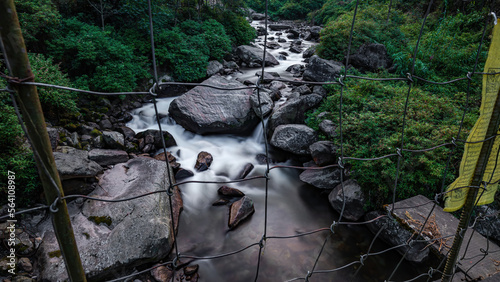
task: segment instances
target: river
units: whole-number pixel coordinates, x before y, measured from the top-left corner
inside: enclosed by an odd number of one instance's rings
[[[179,252],[184,255],[205,256],[213,256],[241,249],[260,240],[264,232],[265,181],[261,179],[227,185],[239,189],[253,200],[256,211],[251,217],[243,222],[234,230],[229,230],[227,224],[229,211],[227,206],[211,206],[218,199],[217,190],[221,184],[187,184],[180,187],[184,202],[184,210],[181,215],[178,236]],[[166,116],[161,120],[163,130],[170,132],[179,145],[167,149],[175,155],[182,167],[193,170],[198,152],[207,151],[213,155],[213,162],[209,170],[195,173],[193,180],[216,181],[227,181],[235,178],[247,163],[252,163],[255,167],[249,176],[264,175],[266,166],[257,162],[256,155],[266,153],[261,128],[256,128],[252,136],[218,135],[201,136],[187,131],[173,121],[168,115],[169,104],[174,98],[158,99],[158,108],[161,115]],[[328,201],[328,194],[302,182],[298,178],[300,171],[292,169],[273,169],[270,173],[268,209],[267,236],[287,236],[328,227],[338,219],[338,215],[331,207]],[[313,266],[326,236],[331,232],[328,230],[311,235],[288,239],[268,239],[263,250],[258,281],[284,281],[295,278],[304,278]],[[359,256],[366,253],[374,236],[364,225],[341,225],[328,241],[315,270],[334,269],[355,261],[359,261]],[[193,263],[200,264],[199,272],[201,281],[254,281],[259,247],[255,246],[237,254],[225,258],[197,260]],[[392,272],[401,257],[394,250],[368,259],[359,274],[352,280],[352,275],[359,266],[359,263],[337,272],[325,274],[314,274],[309,281],[384,281]],[[127,125],[137,132],[149,129],[157,129],[153,106],[149,104],[133,111],[133,120]],[[302,62],[302,55],[290,53],[289,57],[278,66],[265,69],[269,71],[276,71],[286,78],[291,78],[285,71],[288,65]],[[404,263],[394,280],[403,280],[415,277],[417,273],[415,268]],[[244,79],[256,79],[255,74],[259,69],[245,69],[239,76]],[[383,250],[389,247],[378,240],[373,246],[372,252]],[[277,49],[270,52],[274,54],[284,50]],[[271,31],[269,36],[278,37]]]

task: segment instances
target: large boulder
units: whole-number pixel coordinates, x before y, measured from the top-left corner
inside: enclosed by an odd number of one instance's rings
[[[401,254],[406,254],[405,259],[411,262],[420,263],[424,262],[429,256],[429,248],[427,248],[426,243],[420,242],[414,243],[410,245],[406,245],[411,239],[418,240],[412,237],[412,232],[405,229],[395,220],[383,215],[383,214],[378,211],[373,211],[365,214],[365,220],[369,221],[374,220],[367,225],[371,232],[378,235],[380,239],[381,239],[391,246],[396,246],[405,245],[395,249]]]
[[[382,44],[374,43],[364,43],[360,48],[356,54],[351,55],[349,63],[356,68],[363,72],[369,71],[370,72],[374,72],[382,69],[386,69],[390,67],[392,63],[390,58],[387,53],[386,47]]]
[[[348,220],[355,221],[359,220],[365,213],[363,209],[365,202],[364,195],[357,181],[353,179],[350,179],[338,185],[333,189],[329,195],[329,200],[331,205],[337,212],[341,213],[343,206],[344,210],[343,217]]]
[[[88,279],[94,281],[109,278],[114,273],[120,272],[124,269],[129,269],[141,264],[155,262],[164,258],[169,254],[173,241],[168,197],[166,193],[158,193],[129,201],[112,203],[90,200],[79,204],[73,201],[68,206],[77,243],[84,270]],[[105,172],[101,178],[99,187],[90,195],[93,197],[113,200],[131,197],[169,188],[166,164],[150,158],[143,158],[139,157]],[[63,259],[60,254],[59,247],[49,220],[42,224],[40,233],[44,240],[39,249],[39,268],[41,272],[39,278],[43,281],[62,281],[68,278]]]
[[[107,148],[114,149],[121,149],[125,148],[125,140],[123,134],[120,133],[115,131],[104,131],[102,132],[102,136],[104,143],[105,143]]]
[[[309,60],[309,62],[303,74],[303,79],[307,81],[320,82],[334,81],[340,74],[343,64],[334,61],[326,60],[321,58],[314,54]]]
[[[273,112],[269,120],[268,127],[271,134],[278,126],[286,124],[305,124],[305,113],[309,110],[319,105],[322,101],[322,97],[316,94],[310,94],[291,99],[286,102]]]
[[[242,45],[236,48],[236,55],[245,63],[250,67],[257,67],[262,66],[263,62],[263,58],[264,50],[259,48],[247,45]],[[266,52],[265,61],[265,66],[273,66],[279,64],[275,57],[268,52]]]
[[[144,139],[144,143],[145,145],[149,144],[153,145],[156,149],[160,149],[163,148],[163,143],[161,134],[159,130],[153,129],[149,129],[144,131],[143,131],[136,134],[135,137],[137,139]],[[167,148],[172,147],[177,145],[177,144],[173,136],[168,132],[164,130],[162,130],[163,135],[163,139]]]
[[[58,151],[53,153],[56,165],[60,176],[62,180],[70,179],[75,178],[87,178],[94,177],[103,171],[103,168],[97,163],[89,159],[89,155],[88,151],[80,150],[75,149],[70,147],[61,147]]]
[[[316,132],[312,129],[305,125],[299,124],[289,124],[285,125],[281,125],[276,128],[270,142],[272,145],[285,151],[290,152],[297,155],[306,155],[310,154],[309,147],[312,143],[316,142],[318,138]]]
[[[311,185],[321,189],[326,189],[330,190],[337,186],[340,182],[341,170],[337,168],[324,168],[322,169],[308,169],[303,172],[299,175],[300,180]]]
[[[175,99],[170,105],[169,112],[176,122],[188,130],[199,134],[216,133],[241,133],[250,132],[258,124],[259,119],[253,110],[250,100],[252,93],[252,89],[247,89],[234,91],[220,90],[201,86],[197,86],[181,96]],[[215,75],[202,83],[205,84],[227,88],[231,88],[246,87],[243,84],[235,80],[229,80],[218,75]]]

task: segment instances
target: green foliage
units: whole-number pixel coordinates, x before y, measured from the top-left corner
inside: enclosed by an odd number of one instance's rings
[[[282,19],[289,20],[306,19],[309,13],[313,13],[317,10],[321,8],[326,1],[324,0],[268,0],[268,14],[273,20],[277,20]],[[260,12],[264,12],[265,8],[266,0],[261,0],[253,1],[247,0],[246,4],[253,9]]]
[[[54,57],[62,62],[62,67],[67,70],[70,76],[75,77],[79,77],[77,81],[80,87],[88,88],[92,90],[115,92],[122,91],[132,91],[137,86],[138,80],[144,78],[146,74],[144,67],[145,58],[134,55],[132,48],[112,37],[112,30],[102,30],[96,26],[86,24],[74,18],[63,20],[59,31],[54,35],[55,39],[49,43],[50,50]]]
[[[20,0],[15,3],[24,39],[29,50],[35,49],[37,51],[43,48],[43,41],[47,39],[47,35],[49,34],[51,29],[55,28],[59,24],[61,17],[59,12],[51,0],[39,0],[35,1],[27,0]]]
[[[395,153],[401,145],[402,119],[408,87],[404,82],[393,83],[358,80],[354,83],[350,83],[344,92],[343,103],[342,127],[344,139],[344,156],[360,158],[371,158]],[[461,118],[462,108],[457,106],[459,102],[455,98],[435,94],[415,87],[411,90],[406,120],[404,139],[404,148],[414,150],[426,149],[450,141],[458,131],[458,122]],[[451,147],[442,147],[432,151],[418,154],[403,152],[404,157],[398,182],[397,199],[402,199],[418,194],[432,196],[441,189],[441,182]],[[348,161],[353,164],[352,177],[358,180],[367,194],[371,195],[370,204],[377,206],[389,202],[395,179],[397,156],[377,161]],[[330,86],[329,96],[317,110],[308,117],[308,124],[314,128],[322,121],[315,118],[318,113],[326,111],[331,113],[326,117],[338,124],[339,120],[338,116],[340,101],[340,97],[337,86]],[[446,183],[450,183],[455,176],[462,153],[459,148],[453,156],[451,168],[447,175]],[[464,135],[473,126],[474,114],[468,116],[465,126]],[[340,146],[339,139],[334,139],[335,145]],[[390,75],[386,73],[379,76],[386,77]],[[370,77],[378,77],[373,73]]]
[[[76,93],[58,89],[45,87],[38,87],[39,98],[43,109],[45,113],[58,114],[63,114],[68,113],[73,114],[79,112],[76,104],[77,98]],[[30,54],[28,55],[34,76],[36,82],[46,83],[63,86],[71,87],[73,86],[69,79],[59,68],[59,66],[54,64],[52,59],[48,58],[41,54]]]
[[[228,11],[221,13],[217,19],[218,22],[222,23],[226,31],[226,33],[230,38],[233,46],[245,45],[254,40],[256,36],[256,32],[254,28],[249,25],[248,21],[244,17]]]
[[[386,24],[386,9],[385,5],[379,4],[372,4],[363,8],[358,11],[354,28],[351,49],[351,53],[355,52],[363,44],[369,42],[374,42],[396,46],[404,45],[405,38],[403,34],[397,27],[397,23]],[[329,21],[325,28],[321,32],[321,39],[316,52],[323,58],[343,61],[347,51],[354,11],[349,11]],[[394,11],[395,16],[400,14],[396,11]]]
[[[158,34],[157,39],[158,46],[156,52],[159,64],[171,70],[175,78],[182,81],[195,81],[205,77],[206,75],[206,67],[208,62],[209,56],[206,55],[199,49],[207,46],[203,46],[203,37],[199,36],[194,36],[190,37],[185,34],[178,28],[175,28],[171,30],[165,30]]]
[[[22,130],[8,94],[4,92],[0,94],[0,174],[3,179],[7,179],[8,171],[13,171],[16,176],[16,198],[19,205],[25,206],[34,203],[40,193],[41,186],[38,177],[38,172],[36,168],[32,153],[27,144]],[[3,181],[0,185],[0,196],[2,204],[7,200],[7,182]],[[0,88],[4,87],[3,81],[0,81]]]

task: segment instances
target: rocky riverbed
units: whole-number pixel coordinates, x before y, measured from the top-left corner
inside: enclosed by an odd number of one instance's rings
[[[300,165],[304,170],[276,169],[270,173],[268,208],[268,235],[286,236],[327,227],[336,219],[343,204],[340,188],[340,170],[335,168],[319,170],[315,168],[337,163],[337,149],[332,142],[319,140],[316,132],[305,125],[306,112],[318,106],[327,95],[322,87],[296,83],[301,81],[322,82],[337,79],[344,64],[323,59],[314,54],[321,27],[298,23],[271,23],[266,31],[262,24],[262,15],[254,13],[251,17],[259,36],[252,45],[238,47],[221,62],[209,62],[205,84],[228,88],[237,88],[255,84],[260,75],[260,66],[266,66],[259,92],[249,89],[234,91],[198,87],[161,86],[160,93],[158,104],[164,135],[160,134],[155,124],[156,118],[149,97],[127,97],[123,99],[100,99],[82,110],[84,115],[61,126],[49,126],[48,130],[66,195],[80,194],[113,200],[169,188],[166,158],[176,182],[190,180],[227,182],[266,174],[266,160],[273,165]],[[157,263],[171,259],[173,232],[178,229],[178,244],[181,254],[208,256],[234,251],[259,241],[263,233],[265,196],[265,180],[258,179],[239,184],[185,184],[176,189],[173,198],[174,228],[172,224],[167,196],[163,193],[117,204],[78,199],[68,204],[85,270],[91,280],[105,280],[140,271]],[[64,280],[64,264],[47,214],[22,216],[22,228],[17,229],[18,269],[19,276],[11,281]],[[320,232],[315,235],[285,240],[268,240],[264,250],[260,281],[280,281],[303,276],[310,271],[326,233]],[[183,270],[177,272],[178,280],[203,281],[248,281],[254,279],[258,247],[234,256],[218,260],[202,259],[188,265],[189,261],[182,261]],[[365,253],[373,235],[364,227],[343,225],[328,243],[318,266],[323,269],[332,269],[359,259],[359,254]],[[379,44],[366,44],[352,55],[352,66],[363,72],[392,67],[385,48]],[[377,213],[363,214],[364,196],[355,180],[347,180],[345,184],[346,206],[344,220],[355,221],[375,218]],[[368,262],[356,279],[360,281],[382,281],[392,269],[383,266],[396,264],[399,258],[389,253]],[[166,265],[135,277],[140,281],[169,281],[173,274]],[[319,128],[327,136],[336,137],[336,126],[324,112]],[[394,227],[400,241],[390,231],[385,234],[390,244],[396,244],[410,235]],[[265,157],[264,131],[271,146],[271,159]],[[336,273],[335,281],[348,280],[352,271]],[[402,273],[400,279],[412,278],[415,271],[408,264],[406,273]],[[427,255],[419,252],[409,259],[416,262],[425,261]],[[267,131],[259,129],[261,114],[266,117]],[[0,275],[6,275],[7,260],[0,261]],[[169,150],[167,156],[161,154],[162,138]],[[268,52],[263,60],[262,48],[265,43]],[[369,228],[376,233],[381,225],[375,225]],[[382,250],[386,245],[378,243],[374,247]],[[269,40],[264,42],[262,37],[266,32]],[[169,76],[163,76],[162,81],[170,81]]]

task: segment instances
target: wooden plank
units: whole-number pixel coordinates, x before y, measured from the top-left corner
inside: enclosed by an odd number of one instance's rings
[[[466,273],[468,279],[484,279],[492,276],[500,272],[500,267],[497,262],[500,262],[500,247],[491,241],[489,242],[485,237],[469,228],[465,234],[464,240],[457,265],[460,271]],[[443,211],[441,207],[435,206],[424,230],[427,232],[426,239],[430,239],[451,236],[435,242],[431,245],[433,252],[441,256],[445,256],[451,247],[459,220],[449,213]],[[416,232],[420,231],[421,227],[434,205],[432,201],[423,196],[420,195],[395,203],[393,214],[399,221]],[[468,249],[466,247],[472,234]],[[387,209],[391,209],[391,205],[387,205]],[[488,251],[488,255],[480,250]],[[463,255],[467,249],[467,255]]]

